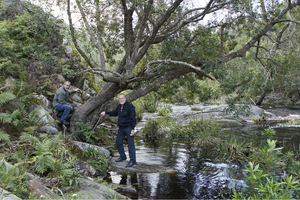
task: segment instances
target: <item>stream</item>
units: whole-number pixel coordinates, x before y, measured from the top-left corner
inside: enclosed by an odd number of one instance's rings
[[[132,186],[137,189],[137,193],[129,194],[122,194],[134,199],[216,199],[231,198],[230,189],[241,186],[245,184],[245,166],[229,160],[215,147],[197,148],[189,145],[185,138],[175,139],[166,138],[153,140],[153,138],[147,139],[135,136],[136,152],[137,162],[141,162],[153,165],[158,165],[175,168],[176,172],[172,174],[164,173],[141,173],[125,174],[121,175],[110,171],[111,183]],[[261,134],[267,127],[253,123],[246,123],[244,125],[232,128],[227,128],[224,132],[224,137],[229,137],[233,136],[239,142],[250,142],[257,145],[261,139]],[[296,149],[299,150],[300,146],[300,126],[281,126],[276,124],[271,127],[277,132],[273,139],[277,140],[277,146],[284,146],[284,151]],[[291,108],[281,107],[265,107],[263,109],[277,117],[286,117],[291,115],[296,116],[300,114],[300,108],[296,107]],[[186,110],[188,109],[180,106],[179,111]],[[140,127],[142,127],[145,122],[141,122]],[[177,109],[175,105],[173,111]]]

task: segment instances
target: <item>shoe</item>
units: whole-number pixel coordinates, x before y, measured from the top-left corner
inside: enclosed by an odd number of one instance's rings
[[[119,157],[121,158],[119,158],[114,162],[120,162],[124,160],[126,160],[126,159]]]
[[[61,117],[59,115],[58,117],[59,113],[58,111],[55,111],[55,118],[57,119]]]
[[[131,161],[125,166],[127,167],[131,167],[135,164],[137,163],[135,162]]]

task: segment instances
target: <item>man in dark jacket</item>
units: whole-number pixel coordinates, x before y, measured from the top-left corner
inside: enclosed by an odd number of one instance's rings
[[[135,107],[130,103],[126,101],[126,97],[124,94],[120,94],[119,97],[119,104],[115,111],[105,111],[101,113],[101,117],[107,114],[111,116],[118,116],[118,127],[119,125],[118,133],[116,141],[116,145],[120,156],[116,161],[116,162],[120,162],[124,160],[126,160],[126,155],[124,150],[123,141],[125,136],[127,137],[129,153],[130,160],[126,167],[132,167],[135,163],[136,165],[136,154],[135,149],[134,138],[136,122],[136,118]]]
[[[69,81],[66,81],[63,86],[58,89],[54,97],[53,102],[53,108],[58,111],[58,116],[61,116],[60,121],[62,124],[69,125],[69,122],[66,121],[69,115],[70,111],[74,109],[74,105],[70,103],[69,102],[69,94],[71,94],[79,91],[78,87],[74,90],[69,90],[70,86],[71,85]]]

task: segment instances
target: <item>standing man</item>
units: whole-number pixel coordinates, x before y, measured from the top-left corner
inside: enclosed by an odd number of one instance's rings
[[[60,121],[62,124],[69,125],[70,123],[66,121],[69,115],[70,111],[74,109],[74,105],[70,103],[69,102],[69,94],[71,94],[79,91],[78,87],[74,90],[69,90],[70,86],[71,85],[69,81],[66,81],[63,86],[58,89],[54,97],[53,104],[53,108],[58,111],[58,115],[61,115]]]
[[[123,94],[119,94],[118,98],[119,102],[119,104],[115,111],[105,111],[101,113],[101,117],[107,114],[111,116],[118,116],[118,127],[119,125],[118,133],[116,141],[116,145],[120,156],[116,161],[116,162],[120,162],[127,159],[124,149],[123,142],[125,136],[127,137],[129,153],[130,160],[126,167],[132,167],[135,163],[136,165],[136,154],[135,149],[134,138],[136,122],[136,118],[135,107],[130,103],[126,101],[126,96]]]

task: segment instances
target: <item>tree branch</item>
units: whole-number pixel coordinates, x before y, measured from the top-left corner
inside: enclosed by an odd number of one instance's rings
[[[139,53],[136,57],[134,65],[135,64],[136,64],[140,61],[147,51],[149,47],[150,47],[154,40],[158,32],[161,27],[166,21],[166,20],[170,18],[171,15],[174,11],[180,4],[183,0],[175,0],[175,1],[168,9],[158,22],[154,27],[150,36],[150,37],[147,38]]]
[[[146,6],[145,4],[143,18],[139,24],[139,29],[136,40],[134,45],[132,54],[131,59],[135,64],[135,59],[137,54],[140,47],[141,42],[143,38],[143,34],[146,26],[146,23],[148,19],[153,3],[153,0],[150,0]],[[134,64],[131,69],[130,70],[132,71],[134,66]]]
[[[226,56],[222,57],[218,59],[221,62],[227,62],[235,58],[244,56],[245,53],[252,47],[253,47],[256,42],[264,35],[270,30],[274,27],[274,25],[280,22],[279,19],[280,19],[290,10],[297,6],[299,4],[292,4],[288,6],[273,20],[273,21],[268,24],[257,34],[243,47],[240,49]]]
[[[102,38],[100,32],[100,26],[101,28],[100,21],[100,10],[99,1],[96,1],[96,15],[97,27],[98,35],[97,33],[98,37],[98,48],[100,56],[101,67],[104,71],[106,69],[105,60],[104,52],[102,42]]]
[[[89,58],[87,56],[82,50],[79,46],[77,42],[77,40],[75,36],[75,29],[72,22],[70,6],[71,6],[70,4],[70,0],[68,0],[68,6],[67,10],[69,22],[70,29],[72,40],[76,48],[80,54],[85,60],[91,68],[95,68],[95,66],[91,63]]]

